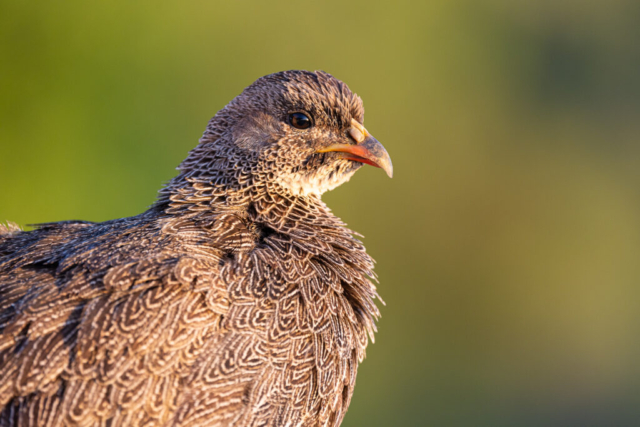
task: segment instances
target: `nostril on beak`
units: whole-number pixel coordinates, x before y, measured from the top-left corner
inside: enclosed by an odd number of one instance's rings
[[[361,143],[365,138],[364,134],[357,128],[352,126],[349,130],[349,134],[353,140],[357,143]]]

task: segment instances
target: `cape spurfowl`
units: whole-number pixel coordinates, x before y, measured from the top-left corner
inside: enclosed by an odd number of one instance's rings
[[[325,72],[286,71],[259,78],[211,119],[199,143],[179,166],[179,174],[161,190],[156,204],[138,216],[99,223],[75,221],[41,224],[34,231],[22,232],[14,225],[0,226],[0,426],[130,426],[145,425],[188,426],[338,426],[342,421],[354,390],[357,368],[379,316],[372,261],[362,244],[320,200],[321,194],[347,181],[364,163],[378,166],[392,176],[392,163],[386,151],[363,127],[363,101],[344,84]]]

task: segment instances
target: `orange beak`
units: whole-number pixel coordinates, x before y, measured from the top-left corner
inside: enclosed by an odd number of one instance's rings
[[[339,152],[344,153],[343,158],[350,160],[368,164],[383,169],[389,177],[393,177],[393,168],[391,160],[385,148],[374,137],[370,135],[362,125],[356,121],[352,119],[352,127],[349,131],[350,136],[357,144],[334,144],[322,149],[316,151],[320,153],[329,152]]]

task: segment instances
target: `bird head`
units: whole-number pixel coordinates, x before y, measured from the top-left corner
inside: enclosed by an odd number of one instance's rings
[[[214,164],[249,172],[254,180],[266,180],[280,184],[295,195],[319,195],[344,183],[361,167],[366,164],[382,168],[391,178],[393,170],[391,160],[385,149],[363,126],[364,110],[361,99],[342,82],[325,72],[285,71],[261,77],[235,98],[211,120],[199,145],[191,154],[197,154],[196,158],[185,160],[181,169],[195,167],[203,172]],[[216,162],[211,162],[212,157],[225,157]],[[208,163],[197,162],[201,158],[209,159]]]

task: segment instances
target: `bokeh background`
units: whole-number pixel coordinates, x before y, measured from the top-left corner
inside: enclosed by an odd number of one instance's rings
[[[22,2],[0,1],[0,218],[24,224],[71,219],[99,221],[137,214],[153,202],[156,192],[198,140],[209,118],[257,77],[285,69],[323,69],[348,83],[365,100],[367,128],[388,148],[397,174],[392,180],[375,168],[363,168],[350,183],[323,197],[335,212],[366,237],[367,250],[378,260],[379,290],[386,302],[375,343],[369,349],[344,426],[639,426],[640,420],[640,2],[636,0],[562,1],[467,0],[324,2],[109,1]]]

